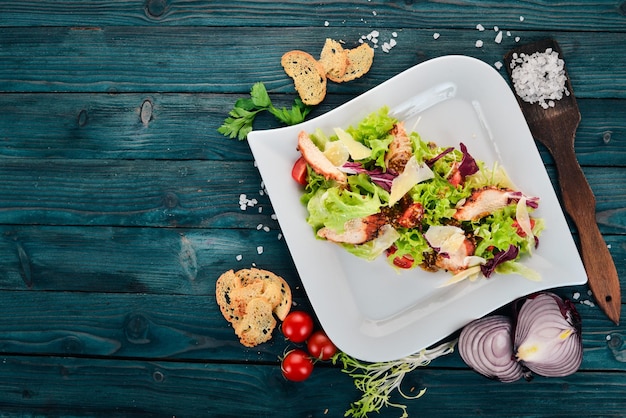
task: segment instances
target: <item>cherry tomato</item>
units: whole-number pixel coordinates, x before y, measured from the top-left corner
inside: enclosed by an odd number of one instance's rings
[[[525,237],[526,235],[522,228],[519,224],[517,220],[514,220],[513,223],[513,227],[517,229],[516,230],[517,234],[521,237]],[[531,229],[534,228],[535,224],[535,220],[534,219],[530,219],[530,225]]]
[[[313,368],[313,362],[305,351],[298,349],[294,349],[288,353],[282,361],[281,366],[281,370],[284,377],[291,381],[298,382],[306,380],[312,372]]]
[[[313,331],[314,325],[312,317],[308,313],[301,311],[292,311],[287,315],[282,324],[282,332],[287,339],[295,343],[301,343],[307,340]]]
[[[393,264],[397,267],[405,269],[409,269],[413,267],[414,259],[409,255],[402,256],[397,256],[393,258]],[[398,249],[394,246],[387,249],[387,255],[389,256],[395,253]]]
[[[292,169],[292,174],[291,172],[292,177],[298,184],[303,185],[307,185],[307,164],[304,157],[300,157],[295,163]]]
[[[307,342],[307,348],[311,356],[316,359],[323,360],[329,360],[337,352],[337,348],[328,337],[325,332],[320,330],[313,333],[309,338]]]

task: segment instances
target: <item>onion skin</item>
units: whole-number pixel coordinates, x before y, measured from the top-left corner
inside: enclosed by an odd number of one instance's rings
[[[513,355],[512,330],[512,322],[508,317],[500,315],[494,315],[475,320],[463,328],[459,337],[458,348],[460,354],[465,363],[477,372],[489,378],[507,383],[516,381],[525,375],[523,367],[516,360]]]
[[[558,295],[548,292],[543,292],[527,298],[519,310],[514,336],[514,348],[515,356],[520,363],[536,374],[548,377],[561,377],[573,374],[580,367],[583,352],[580,317],[571,301],[563,301]]]

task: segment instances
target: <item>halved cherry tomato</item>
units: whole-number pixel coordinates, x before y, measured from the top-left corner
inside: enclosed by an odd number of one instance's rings
[[[517,220],[514,220],[512,225],[515,229],[516,227],[516,232],[520,237],[524,237],[527,235],[526,234],[523,230],[519,224]],[[534,228],[535,224],[535,220],[534,219],[530,219],[530,223],[531,229]]]
[[[302,155],[295,163],[292,169],[292,174],[291,172],[292,177],[298,184],[303,185],[307,185],[307,163]]]
[[[298,382],[306,380],[311,375],[313,368],[313,361],[307,353],[300,349],[294,349],[288,353],[282,361],[281,368],[282,373],[285,378],[291,381]]]
[[[315,332],[311,335],[307,341],[307,348],[309,353],[313,358],[325,361],[330,359],[337,352],[337,348],[332,342],[329,338],[324,331],[319,330]]]
[[[413,267],[414,259],[409,255],[402,256],[397,256],[393,258],[393,264],[397,267],[405,269],[409,269]],[[397,250],[395,245],[387,249],[387,256],[394,255]]]
[[[284,320],[281,326],[282,332],[287,339],[295,343],[301,343],[307,340],[313,331],[314,325],[312,317],[307,313],[303,311],[291,311]]]

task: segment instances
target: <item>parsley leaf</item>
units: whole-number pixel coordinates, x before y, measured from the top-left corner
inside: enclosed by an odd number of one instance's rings
[[[272,103],[266,88],[262,82],[257,82],[252,87],[250,91],[250,97],[238,99],[222,125],[218,128],[218,132],[232,139],[236,138],[240,140],[244,140],[252,129],[255,117],[261,112],[267,111],[275,117],[279,121],[287,125],[293,125],[302,122],[312,109],[312,107],[306,105],[298,98],[295,99],[291,109],[285,108],[278,109]]]

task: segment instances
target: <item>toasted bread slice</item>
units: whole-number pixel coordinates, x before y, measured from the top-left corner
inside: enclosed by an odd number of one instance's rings
[[[347,82],[359,78],[368,72],[373,64],[374,52],[373,48],[364,42],[363,44],[355,48],[347,50],[348,60],[349,58],[349,64],[344,75],[338,80],[332,80],[338,82]]]
[[[292,296],[291,291],[286,281],[281,277],[270,271],[255,268],[238,270],[235,274],[239,276],[240,282],[246,286],[252,283],[257,287],[259,282],[263,284],[261,291],[257,295],[268,300],[272,306],[273,311],[280,320],[284,320],[291,308],[292,300]]]
[[[232,301],[231,296],[232,291],[241,287],[241,280],[235,273],[233,270],[229,270],[221,275],[216,282],[216,300],[222,314],[226,320],[232,324],[242,319],[243,315],[237,308],[236,305],[231,304]]]
[[[277,323],[272,313],[272,305],[264,298],[258,297],[250,300],[246,307],[246,312],[242,320],[235,326],[235,334],[239,337],[241,344],[247,347],[252,347],[270,340],[274,329]]]
[[[294,82],[295,88],[304,104],[311,105],[317,105],[325,98],[327,85],[326,72],[322,64],[309,54],[303,51],[297,50],[293,50],[284,54],[281,59],[281,64],[288,76],[292,78]]]
[[[335,81],[342,78],[345,74],[349,64],[348,53],[339,42],[329,38],[327,38],[320,55],[320,62],[324,68],[328,79]]]

